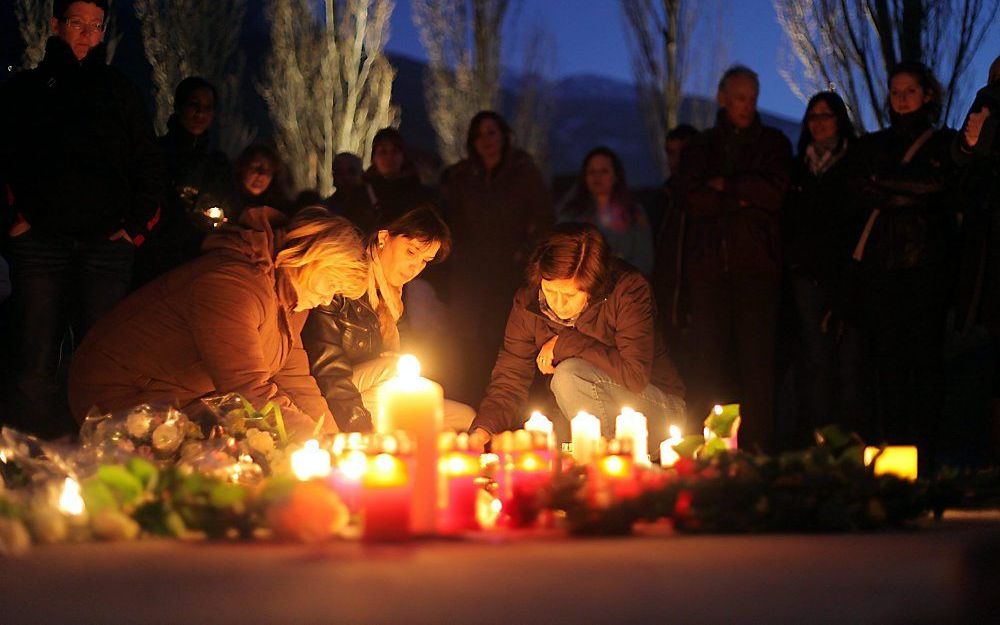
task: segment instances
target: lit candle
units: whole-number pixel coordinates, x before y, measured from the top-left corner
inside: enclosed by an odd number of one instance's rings
[[[227,221],[224,211],[221,207],[215,206],[209,208],[204,211],[205,214],[210,220],[214,229]]]
[[[67,515],[78,516],[82,515],[85,509],[85,504],[80,492],[80,484],[74,479],[68,476],[64,482],[59,499],[58,506],[59,510]]]
[[[648,423],[646,418],[643,414],[625,406],[616,419],[616,428],[615,437],[619,439],[629,439],[632,443],[633,456],[635,463],[641,466],[646,466],[650,465],[648,451]]]
[[[900,478],[912,481],[916,480],[918,476],[918,449],[914,446],[889,446],[882,448],[869,446],[864,449],[864,463],[870,466],[874,459],[874,475],[895,475]]]
[[[531,432],[540,432],[547,435],[550,442],[550,446],[554,444],[553,435],[554,431],[552,421],[548,419],[545,415],[538,411],[534,411],[524,425],[524,430]]]
[[[395,456],[387,453],[380,453],[372,459],[363,479],[362,507],[364,516],[362,537],[366,540],[377,541],[392,541],[405,539],[409,535],[412,493],[412,487],[406,462]]]
[[[290,460],[292,470],[298,479],[303,481],[315,478],[327,477],[331,471],[331,458],[329,452],[320,448],[317,440],[311,439],[305,443],[304,447],[292,453]]]
[[[329,477],[329,482],[332,488],[339,496],[352,514],[358,512],[360,508],[361,481],[367,470],[368,462],[366,454],[362,450],[354,449],[338,454],[336,464]]]
[[[662,442],[660,446],[660,463],[662,467],[672,467],[679,459],[679,455],[673,447],[681,443],[682,437],[680,429],[675,425],[671,425],[669,429],[670,437]]]
[[[400,356],[397,366],[397,377],[391,379],[379,387],[377,426],[379,433],[407,432],[415,443],[415,473],[413,481],[413,506],[411,518],[413,533],[427,535],[435,532],[438,503],[438,436],[442,426],[443,414],[443,391],[441,386],[420,376],[420,364],[413,355]]]
[[[576,463],[581,465],[590,463],[595,459],[600,441],[600,421],[596,416],[581,410],[571,421],[571,431],[573,447],[573,458]]]
[[[479,528],[476,516],[476,505],[479,487],[475,483],[481,472],[481,466],[479,454],[468,450],[467,433],[456,436],[450,435],[448,443],[442,442],[442,455],[440,465],[444,494],[442,501],[440,529],[442,533],[451,534]]]

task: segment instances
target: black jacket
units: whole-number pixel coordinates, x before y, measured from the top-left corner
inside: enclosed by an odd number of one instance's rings
[[[370,431],[373,426],[371,416],[363,404],[361,396],[352,379],[354,365],[376,358],[382,351],[382,338],[376,313],[371,307],[366,296],[353,301],[337,295],[329,306],[322,306],[312,310],[301,334],[302,340],[309,359],[310,371],[327,403],[341,431]]]
[[[120,73],[104,64],[104,46],[95,47],[82,62],[77,61],[70,47],[58,37],[49,38],[45,56],[39,67],[17,74],[0,94],[0,165],[13,197],[13,209],[21,214],[33,228],[81,239],[105,238],[123,227],[138,246],[159,221],[164,202],[166,171],[143,100],[135,86]]]
[[[834,286],[847,265],[863,221],[856,203],[850,197],[849,175],[852,147],[848,147],[847,152],[827,170],[818,175],[811,173],[803,154],[796,161],[791,185],[784,210],[785,232],[785,260],[788,268],[795,275],[816,281],[828,287]]]
[[[933,266],[943,267],[948,261],[956,226],[956,214],[960,203],[953,194],[953,163],[950,152],[954,131],[949,129],[937,129],[907,165],[900,164],[904,155],[924,131],[930,127],[929,123],[895,123],[891,127],[862,137],[855,148],[851,178],[863,217],[867,220],[873,209],[879,209],[880,213],[871,231],[862,260],[862,266],[873,270],[891,270]]]
[[[792,158],[791,143],[780,130],[762,125],[759,115],[748,129],[736,129],[728,119],[725,110],[720,110],[714,127],[693,138],[685,150],[677,176],[677,192],[688,218],[684,254],[687,277],[699,281],[715,281],[730,275],[778,276],[781,268],[780,231],[780,212],[789,183]],[[719,193],[706,184],[716,176],[725,178],[725,190]]]

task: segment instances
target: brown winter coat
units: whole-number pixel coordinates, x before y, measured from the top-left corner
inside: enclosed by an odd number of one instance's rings
[[[779,130],[761,124],[759,116],[748,129],[736,129],[729,121],[724,110],[720,110],[716,126],[693,138],[684,153],[677,179],[678,194],[688,219],[685,241],[684,260],[688,277],[697,280],[719,280],[731,275],[777,277],[781,269],[780,246],[780,212],[790,180],[792,157],[791,143]],[[719,193],[706,184],[715,177],[725,178],[725,190]]]
[[[542,346],[555,335],[559,336],[554,349],[554,365],[570,358],[581,358],[601,368],[617,383],[634,392],[640,392],[651,383],[667,394],[683,397],[685,390],[655,325],[655,306],[650,284],[636,269],[617,261],[605,292],[594,296],[573,327],[566,327],[549,319],[539,309],[537,286],[522,288],[516,295],[507,323],[503,346],[499,353],[488,390],[471,429],[481,428],[491,433],[520,428],[524,421],[523,408],[536,371],[535,359]]]
[[[74,356],[69,383],[70,405],[75,417],[81,421],[93,405],[104,411],[118,411],[145,402],[163,402],[197,412],[200,397],[235,392],[244,395],[258,410],[271,400],[281,407],[287,427],[301,437],[309,434],[322,416],[326,428],[336,427],[312,376],[299,334],[309,312],[294,312],[296,293],[283,272],[274,268],[274,256],[283,243],[285,217],[273,209],[264,207],[247,210],[241,220],[242,228],[232,228],[206,239],[203,255],[157,279],[123,300],[89,332]]]

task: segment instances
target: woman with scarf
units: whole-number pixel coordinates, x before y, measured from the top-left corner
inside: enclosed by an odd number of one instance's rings
[[[808,103],[803,120],[792,181],[785,207],[785,260],[798,322],[797,394],[799,398],[795,431],[796,444],[808,444],[816,427],[838,422],[863,432],[861,389],[861,365],[859,337],[854,324],[840,324],[833,328],[824,318],[837,294],[855,242],[859,219],[857,205],[849,199],[849,160],[856,137],[845,103],[836,93],[826,91],[815,94]]]
[[[591,150],[584,159],[574,195],[559,211],[557,222],[586,222],[597,226],[605,238],[613,255],[624,260],[647,276],[651,276],[654,260],[654,252],[652,232],[644,208],[630,196],[627,187],[624,167],[618,155],[609,148],[601,146]]]
[[[864,221],[852,245],[852,257],[859,267],[859,301],[865,341],[873,368],[878,424],[877,439],[896,444],[918,444],[922,471],[933,467],[934,443],[943,405],[944,378],[943,365],[944,326],[952,277],[950,273],[958,207],[951,187],[954,177],[950,148],[955,132],[948,128],[936,128],[942,108],[942,89],[928,68],[920,63],[899,63],[888,77],[890,127],[861,138],[850,167]]]
[[[310,363],[311,371],[340,429],[344,431],[372,431],[378,414],[377,399],[379,387],[394,376],[400,345],[398,323],[404,312],[402,297],[402,287],[421,273],[428,264],[440,262],[447,257],[451,247],[451,234],[446,224],[431,206],[424,203],[374,231],[367,246],[370,269],[367,293],[359,298],[338,296],[329,304],[314,310],[303,331],[303,339]],[[445,399],[444,426],[449,429],[466,430],[475,414],[469,406]]]
[[[649,420],[651,453],[666,436],[667,423],[682,423],[684,418],[684,389],[655,324],[655,307],[650,282],[631,266],[613,257],[599,229],[588,223],[559,224],[536,248],[528,264],[528,284],[518,291],[509,314],[504,339],[489,386],[471,430],[474,444],[481,448],[495,433],[521,428],[526,418],[525,404],[536,373],[551,376],[549,387],[561,413],[569,420],[582,409],[600,418],[603,436],[614,437],[615,419],[624,405],[644,413]]]

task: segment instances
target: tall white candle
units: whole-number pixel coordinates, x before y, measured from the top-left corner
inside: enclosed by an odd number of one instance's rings
[[[662,442],[660,446],[660,463],[662,467],[669,467],[674,465],[679,459],[679,454],[672,448],[676,445],[680,444],[682,437],[680,429],[675,425],[671,425],[669,429],[670,437]]]
[[[378,390],[378,413],[376,423],[378,431],[383,434],[390,434],[401,430],[407,432],[416,443],[415,460],[416,464],[413,482],[413,502],[411,514],[412,533],[419,535],[435,534],[438,499],[438,438],[443,419],[443,391],[441,386],[420,376],[420,362],[412,355],[400,356],[397,366],[397,376],[383,384]]]
[[[574,461],[578,464],[587,464],[595,460],[600,440],[600,421],[596,416],[581,410],[571,421],[571,429]]]
[[[625,406],[616,419],[616,438],[630,440],[632,444],[634,462],[639,465],[646,466],[650,465],[648,450],[648,423],[646,418],[643,414]]]

